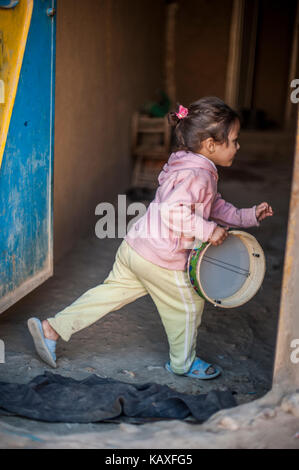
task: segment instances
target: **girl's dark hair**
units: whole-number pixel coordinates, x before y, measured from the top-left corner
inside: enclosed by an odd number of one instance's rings
[[[228,145],[228,136],[231,129],[236,120],[240,120],[238,113],[232,109],[220,99],[216,97],[205,97],[193,103],[188,108],[188,115],[180,120],[176,114],[179,110],[179,103],[176,110],[168,114],[168,121],[174,128],[174,132],[176,140],[175,146],[177,150],[189,150],[194,152],[198,150],[203,140],[211,137],[220,144],[226,142]]]

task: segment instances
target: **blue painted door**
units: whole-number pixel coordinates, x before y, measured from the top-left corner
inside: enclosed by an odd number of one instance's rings
[[[54,0],[34,0],[31,19],[13,107],[0,172],[0,313],[5,310],[52,275],[53,271],[52,223],[53,215],[53,168],[54,100],[55,46],[55,15],[51,14],[56,5]],[[16,2],[2,1],[2,7],[6,3],[8,7],[19,8],[23,0]],[[2,11],[0,2],[0,17]]]

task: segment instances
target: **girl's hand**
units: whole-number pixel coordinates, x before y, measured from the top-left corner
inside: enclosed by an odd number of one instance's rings
[[[209,240],[209,241],[213,246],[217,246],[223,243],[223,241],[227,238],[228,234],[228,229],[223,228],[219,226],[216,226],[215,230],[214,230],[212,235]]]
[[[264,202],[256,206],[256,217],[258,221],[259,222],[268,217],[273,215],[274,214],[272,208],[267,202]]]

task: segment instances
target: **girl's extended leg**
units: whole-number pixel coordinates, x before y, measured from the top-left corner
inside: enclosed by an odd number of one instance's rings
[[[153,264],[139,256],[136,252],[132,253],[131,267],[134,272],[141,280],[157,307],[167,334],[170,350],[170,362],[172,370],[180,375],[188,372],[196,356],[196,346],[197,330],[200,324],[204,305],[204,300],[196,294],[189,281],[185,272],[166,269]]]
[[[46,319],[50,325],[59,335],[63,340],[68,341],[73,333],[87,327],[101,318],[108,313],[119,309],[123,306],[147,294],[146,289],[130,268],[130,249],[124,240],[116,253],[116,258],[112,270],[109,275],[102,284],[89,290],[85,293],[69,306],[51,318]]]

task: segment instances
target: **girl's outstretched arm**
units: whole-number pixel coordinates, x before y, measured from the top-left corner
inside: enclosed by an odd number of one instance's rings
[[[243,228],[257,226],[259,226],[259,222],[256,215],[256,205],[250,208],[238,209],[232,204],[226,201],[222,198],[220,193],[217,193],[211,209],[210,218],[211,219],[222,225],[226,225],[230,227]]]

